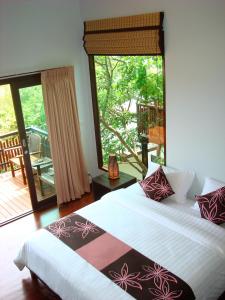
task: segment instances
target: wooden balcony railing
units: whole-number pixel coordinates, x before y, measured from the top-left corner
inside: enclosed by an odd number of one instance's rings
[[[147,143],[155,144],[157,147],[157,156],[160,157],[161,149],[164,144],[165,140],[164,115],[164,109],[156,105],[137,104],[137,125],[139,138],[141,142],[142,146],[142,159],[145,165],[148,166],[148,148]]]
[[[18,137],[18,132],[14,131],[4,135],[0,136],[0,168],[0,172],[5,171],[7,171],[9,166],[10,166],[9,161],[9,159],[16,156],[17,155],[21,154],[20,146],[19,135]],[[1,139],[5,138],[2,141]]]
[[[10,163],[9,162],[10,158],[14,157],[18,155],[22,154],[22,148],[20,142],[19,136],[18,135],[18,131],[15,131],[0,135],[0,173],[8,171],[10,167]],[[48,133],[45,131],[32,126],[26,128],[27,138],[28,139],[30,134],[33,133],[39,134],[41,138],[41,155],[44,157],[51,157],[49,141],[48,140]]]
[[[164,109],[155,105],[139,104],[137,104],[137,120],[138,134],[143,134],[148,135],[149,132],[149,128],[152,128],[158,126],[163,126],[164,120]]]

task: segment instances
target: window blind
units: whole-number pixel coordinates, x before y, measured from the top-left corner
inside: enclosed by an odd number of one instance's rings
[[[84,47],[87,53],[91,55],[162,55],[164,52],[163,20],[164,15],[162,11],[156,13],[152,13],[140,15],[103,19],[88,21],[84,22]]]

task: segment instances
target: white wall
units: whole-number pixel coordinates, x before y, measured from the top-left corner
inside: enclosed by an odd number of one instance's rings
[[[78,107],[81,126],[82,139],[88,170],[92,175],[98,174],[91,100],[90,85],[87,57],[82,47],[83,20],[130,15],[158,11],[165,11],[165,17],[164,25],[165,31],[165,36],[167,127],[167,164],[179,168],[194,169],[197,175],[195,191],[198,191],[204,175],[211,176],[225,181],[225,83],[225,0],[95,0],[0,0],[0,76],[26,72],[53,67],[67,65],[75,65],[75,71]]]
[[[164,25],[165,35],[166,88],[167,137],[167,165],[183,169],[193,169],[198,174],[192,192],[198,192],[205,175],[225,181],[225,0],[219,0],[137,0],[80,0],[82,16],[84,20],[130,15],[158,11],[165,11],[165,17]]]
[[[75,65],[76,88],[83,147],[87,164],[88,170],[91,174],[96,174],[97,167],[93,124],[92,109],[89,91],[85,86],[89,86],[89,78],[84,77],[84,64],[86,64],[86,56],[84,53],[82,45],[83,27],[80,16],[79,0],[0,0],[0,76],[24,73],[54,67],[69,65]]]

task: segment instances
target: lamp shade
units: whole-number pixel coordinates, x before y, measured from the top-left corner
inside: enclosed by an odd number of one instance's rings
[[[108,175],[109,179],[118,179],[119,177],[119,167],[117,161],[116,155],[115,154],[111,154],[109,155],[108,170]]]

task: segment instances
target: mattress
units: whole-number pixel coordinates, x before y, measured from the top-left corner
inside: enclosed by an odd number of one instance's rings
[[[193,201],[181,205],[167,200],[160,204],[145,197],[137,184],[128,188],[115,191],[106,195],[100,200],[76,212],[129,245],[141,253],[167,269],[185,281],[192,289],[197,299],[217,299],[225,289],[225,229],[199,217],[199,213],[191,208]],[[15,264],[21,270],[26,266],[36,274],[55,292],[63,299],[105,299],[133,299],[132,297],[59,240],[45,229],[41,229],[30,236],[22,246],[15,260]]]

